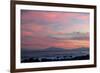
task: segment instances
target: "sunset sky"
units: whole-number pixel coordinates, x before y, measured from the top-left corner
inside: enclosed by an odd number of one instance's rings
[[[72,12],[61,12],[47,11],[43,11],[27,10],[21,10],[21,48],[26,49],[43,49],[51,47],[55,47],[67,49],[71,49],[83,47],[89,48],[89,15],[90,17],[89,13],[80,13],[76,12],[78,13]]]

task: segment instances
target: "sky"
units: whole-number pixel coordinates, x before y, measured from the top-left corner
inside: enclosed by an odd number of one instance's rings
[[[21,10],[21,48],[24,49],[43,49],[51,47],[54,47],[68,49],[72,49],[84,47],[89,48],[89,29],[90,31],[89,26],[89,18],[90,14],[89,13],[85,13],[71,12],[49,11],[44,11],[28,10]]]

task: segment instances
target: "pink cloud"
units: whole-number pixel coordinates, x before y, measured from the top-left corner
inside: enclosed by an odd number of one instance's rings
[[[80,31],[81,32],[89,32],[89,24],[78,24],[74,23],[74,20],[71,25],[70,20],[70,19],[75,18],[84,20],[88,20],[89,19],[89,15],[85,15],[81,13],[76,13],[54,12],[38,11],[29,11],[27,12],[23,12],[21,17],[21,21],[23,22],[21,26],[22,32],[21,30],[21,34],[22,42],[21,41],[22,48],[29,48],[34,49],[39,48],[37,49],[42,49],[50,47],[54,46],[53,47],[70,48],[87,47],[89,47],[89,40],[74,40],[59,38],[56,39],[49,36],[51,36],[57,34],[62,35],[68,33]],[[57,27],[59,26],[60,28]]]
[[[44,37],[40,36],[42,37],[38,36],[33,36],[32,39],[28,40],[23,40],[22,45],[23,49],[24,48],[28,47],[26,48],[36,49],[44,49],[50,47],[59,47],[67,49],[74,48],[85,47],[89,47],[89,40],[69,40],[57,39],[57,40],[52,38],[46,37]]]

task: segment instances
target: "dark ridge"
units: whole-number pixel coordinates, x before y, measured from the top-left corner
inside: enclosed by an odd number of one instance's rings
[[[66,58],[66,56],[62,56],[62,57],[61,59],[58,55],[55,59],[49,59],[51,58],[47,59],[49,58],[43,58],[41,59],[32,57],[32,58],[22,60],[21,62],[23,63],[32,62],[44,62],[57,61],[63,61],[76,60],[88,60],[90,58],[89,55],[86,55],[82,56],[77,56],[73,58],[71,55],[70,58]]]

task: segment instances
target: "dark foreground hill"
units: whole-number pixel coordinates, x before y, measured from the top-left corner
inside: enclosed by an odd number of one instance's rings
[[[58,57],[52,58],[54,59],[50,58],[52,59],[48,58],[40,58],[42,59],[38,58],[36,58],[32,57],[34,58],[25,59],[21,61],[22,63],[33,62],[44,62],[57,61],[64,61],[77,60],[85,60],[89,59],[89,55],[84,55],[86,56],[78,56],[73,58],[69,57],[71,58],[66,58],[66,56],[62,56],[62,58]]]
[[[58,48],[52,47],[50,47],[45,49],[39,50],[34,49],[36,50],[21,50],[21,61],[22,63],[31,62],[41,62],[56,61],[63,61],[67,60],[65,61],[74,60],[85,60],[89,59],[89,48],[82,48],[68,49]]]

